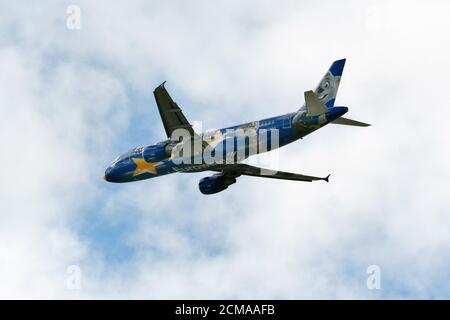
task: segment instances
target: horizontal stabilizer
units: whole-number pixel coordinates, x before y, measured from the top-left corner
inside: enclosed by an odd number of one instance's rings
[[[325,113],[328,112],[328,108],[325,105],[316,95],[313,91],[306,91],[305,93],[304,91],[306,110],[307,108],[307,115],[310,116],[317,116]]]
[[[342,117],[332,121],[331,123],[336,124],[344,125],[355,126],[366,127],[371,125],[366,123],[365,123],[350,119]]]

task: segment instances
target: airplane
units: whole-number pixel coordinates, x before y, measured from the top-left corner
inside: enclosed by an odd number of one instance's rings
[[[342,59],[333,62],[314,90],[304,92],[305,102],[297,111],[261,120],[216,130],[210,130],[199,134],[195,132],[192,125],[188,122],[181,109],[173,100],[165,88],[165,81],[154,90],[154,96],[168,139],[152,145],[135,148],[117,157],[106,170],[103,178],[109,182],[121,183],[137,181],[178,172],[193,172],[212,171],[216,173],[199,181],[199,190],[204,194],[214,194],[225,190],[241,176],[249,176],[310,182],[320,180],[329,182],[329,176],[319,177],[266,169],[242,163],[249,156],[273,150],[302,138],[329,123],[334,124],[366,127],[370,124],[342,117],[349,109],[344,106],[334,106],[335,100],[346,59]]]

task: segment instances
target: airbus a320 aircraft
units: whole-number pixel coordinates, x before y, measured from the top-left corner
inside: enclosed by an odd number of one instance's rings
[[[178,172],[189,172],[212,171],[217,173],[199,180],[199,189],[204,194],[212,194],[225,190],[241,175],[300,181],[328,180],[329,176],[325,177],[318,177],[265,169],[242,163],[249,156],[278,148],[295,141],[330,123],[335,124],[366,127],[368,124],[342,117],[349,109],[345,106],[333,106],[345,63],[345,59],[334,61],[315,90],[304,92],[305,103],[298,111],[258,121],[197,134],[180,109],[167,92],[163,83],[154,90],[154,95],[168,139],[153,145],[133,149],[120,156],[106,169],[104,177],[106,181],[119,183],[136,181]]]

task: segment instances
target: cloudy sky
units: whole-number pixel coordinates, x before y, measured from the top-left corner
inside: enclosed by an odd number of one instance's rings
[[[12,2],[1,0],[0,7],[0,134],[2,150],[0,177],[0,298],[361,298],[450,298],[450,198],[449,112],[446,107],[449,66],[450,4],[446,1],[338,1],[230,1],[66,1]],[[198,190],[198,180],[211,173],[180,174],[124,185],[108,184],[100,178],[108,164],[125,149],[161,141],[165,136],[151,91],[163,81],[190,121],[203,121],[203,128],[218,128],[293,111],[303,103],[303,91],[313,89],[332,61],[346,57],[347,61],[336,104],[349,106],[349,117],[374,124],[369,128],[329,126],[280,150],[279,156],[265,161],[270,168],[316,175],[332,174],[330,183],[302,183],[242,177],[225,192],[205,197]],[[377,265],[381,273],[381,289],[370,290],[367,285],[368,266]],[[80,29],[68,28],[68,8],[72,3],[80,9]]]

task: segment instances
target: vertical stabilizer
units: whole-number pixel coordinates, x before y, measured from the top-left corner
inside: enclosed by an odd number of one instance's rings
[[[333,108],[339,86],[340,81],[343,71],[346,59],[342,59],[340,60],[334,61],[330,67],[320,81],[318,85],[314,91],[315,95],[324,103],[327,108]],[[305,105],[302,105],[301,111],[305,109]]]

